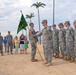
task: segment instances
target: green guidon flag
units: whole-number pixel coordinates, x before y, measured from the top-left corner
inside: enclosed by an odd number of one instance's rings
[[[25,19],[23,14],[22,14],[19,25],[17,31],[17,35],[22,29],[26,30],[26,28],[28,25]]]

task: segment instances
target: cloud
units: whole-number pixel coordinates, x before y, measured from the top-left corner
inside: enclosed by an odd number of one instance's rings
[[[4,33],[3,35],[5,35],[5,31],[6,33],[9,29],[11,31],[13,35],[16,34],[17,29],[21,15],[20,10],[22,10],[25,17],[27,15],[25,14],[30,14],[32,11],[35,15],[34,19],[33,17],[32,20],[35,24],[35,29],[38,30],[38,20],[37,9],[34,7],[30,7],[33,3],[38,2],[42,2],[46,4],[45,8],[40,8],[40,20],[43,21],[41,20],[46,19],[48,20],[48,24],[51,25],[52,25],[53,17],[53,10],[52,12],[53,8],[53,0],[9,0],[11,1],[7,0],[0,0],[0,29],[1,27],[0,31]],[[63,24],[66,20],[70,20],[72,25],[73,22],[76,18],[76,7],[75,9],[76,5],[76,0],[68,0],[70,1],[66,0],[56,0],[56,3],[55,8],[56,6],[55,15],[55,23],[58,24],[59,22],[63,22]],[[25,19],[28,21],[29,23],[29,19]],[[21,34],[20,32],[19,36]],[[42,29],[42,26],[41,27]]]

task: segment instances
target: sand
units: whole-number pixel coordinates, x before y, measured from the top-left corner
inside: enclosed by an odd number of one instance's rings
[[[12,54],[8,55],[6,54],[8,53],[4,53],[4,56],[0,56],[0,75],[76,75],[76,61],[75,63],[71,63],[63,60],[61,59],[57,59],[53,58],[53,63],[52,61],[53,65],[54,66],[47,67],[44,65],[43,65],[40,57],[37,51],[36,58],[40,61],[38,62],[31,62],[30,59],[30,54],[31,52],[30,45],[28,49],[29,54],[25,55],[27,54],[21,54],[15,55],[17,54],[10,55]],[[42,45],[38,45],[38,47],[41,53],[43,58],[44,58],[43,52]]]

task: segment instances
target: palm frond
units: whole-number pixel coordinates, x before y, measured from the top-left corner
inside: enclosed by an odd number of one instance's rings
[[[47,5],[41,2],[37,2],[31,5],[33,6],[30,7],[35,6],[37,8],[41,7],[45,8],[43,7]]]

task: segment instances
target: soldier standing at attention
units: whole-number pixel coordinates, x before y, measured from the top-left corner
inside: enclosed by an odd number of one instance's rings
[[[8,31],[8,35],[6,36],[8,44],[8,51],[8,55],[9,53],[10,52],[11,52],[11,54],[13,54],[12,51],[13,47],[13,38],[11,34],[10,35],[10,31]],[[9,51],[9,49],[11,50]]]
[[[52,39],[52,31],[50,27],[50,26],[47,25],[47,20],[43,20],[42,23],[42,24],[44,27],[42,31],[35,35],[37,36],[37,37],[42,35],[43,45],[44,54],[45,58],[45,63],[47,66],[51,66],[52,65],[51,61],[52,63],[52,48],[53,44]]]
[[[66,31],[65,31],[63,23],[59,23],[59,25],[58,25],[60,29],[59,32],[59,41],[60,53],[61,53],[59,58],[62,59],[66,59],[66,47],[65,49],[66,45],[65,40]]]
[[[59,58],[59,37],[58,39],[59,35],[58,29],[56,29],[56,25],[55,24],[52,26],[53,30],[53,55],[55,58]]]
[[[1,31],[0,34],[0,52],[3,57],[3,37],[1,35]]]
[[[74,31],[72,27],[70,27],[70,22],[68,21],[65,22],[65,27],[67,28],[66,31],[66,45],[67,57],[67,61],[74,62],[75,62],[75,58],[74,45]]]
[[[76,55],[76,19],[74,22],[74,45],[75,57]]]
[[[34,24],[32,23],[28,24],[30,25],[29,33],[29,37],[31,46],[31,62],[37,62],[39,60],[35,59],[36,51],[36,46],[35,45],[37,43],[38,39],[37,37],[33,37],[33,35],[37,34],[36,33],[34,29]],[[34,43],[35,43],[35,44],[34,44]]]

